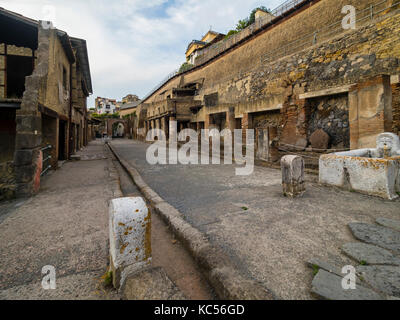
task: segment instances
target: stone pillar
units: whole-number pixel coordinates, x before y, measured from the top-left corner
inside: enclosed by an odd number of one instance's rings
[[[39,112],[27,115],[22,108],[17,113],[16,120],[17,124],[16,149],[14,156],[14,164],[16,184],[16,197],[28,197],[38,192],[40,188],[40,176],[42,169],[42,165],[43,155],[41,149],[42,136],[41,125],[41,117]]]
[[[278,138],[278,128],[276,127],[269,127],[269,161],[275,162],[276,161],[279,159],[279,151],[277,146],[278,142],[277,140]]]
[[[145,139],[149,130],[149,123],[146,119],[145,123],[145,127],[144,138]]]
[[[140,198],[123,198],[115,199],[110,202],[109,213],[109,227],[110,249],[110,268],[112,272],[113,282],[113,286],[118,289],[122,286],[125,281],[127,276],[150,265],[152,260],[151,237],[151,214],[144,200]]]
[[[212,114],[206,114],[205,117],[205,129],[211,129],[211,127],[214,123]]]
[[[298,197],[304,194],[305,190],[305,185],[304,172],[305,167],[304,158],[297,156],[289,155],[282,158],[281,161],[282,178],[283,192],[284,196],[293,198]]]
[[[235,116],[235,108],[231,106],[226,114],[227,128],[233,133],[235,129],[235,121],[236,123]]]
[[[386,75],[379,75],[367,81],[355,85],[350,89],[349,96],[349,110],[350,132],[350,141],[351,149],[375,148],[377,136],[384,132],[391,132],[393,119],[392,110],[392,90],[390,82],[390,76]]]
[[[170,116],[168,126],[169,124],[169,139],[172,135],[172,137],[176,137],[178,133],[177,132],[177,126],[175,129],[175,126],[171,126],[171,122],[175,121],[176,123],[176,117],[172,116]]]
[[[42,136],[42,122],[41,115],[38,108],[42,92],[47,83],[48,67],[50,59],[49,54],[50,37],[55,35],[55,30],[47,29],[43,29],[40,23],[38,25],[38,37],[37,64],[32,75],[25,78],[25,90],[21,105],[21,109],[16,112],[16,139],[14,159],[14,165],[16,185],[16,197],[28,197],[38,192],[40,188],[40,176],[42,169],[42,160],[43,158],[41,150]]]
[[[161,120],[161,129],[165,134],[166,132],[166,117],[162,117]]]
[[[242,132],[243,138],[243,142],[245,146],[246,143],[246,130],[251,129],[253,129],[253,118],[251,114],[250,113],[247,113],[243,114],[242,122],[242,126],[243,134]]]

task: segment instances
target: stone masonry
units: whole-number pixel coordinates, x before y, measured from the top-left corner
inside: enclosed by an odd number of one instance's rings
[[[331,140],[328,148],[339,149],[373,147],[376,136],[380,133],[387,131],[393,120],[397,121],[396,104],[399,90],[391,89],[389,75],[398,75],[400,71],[399,55],[400,43],[397,33],[400,28],[398,7],[388,8],[394,3],[388,0],[384,2],[371,0],[335,1],[321,0],[294,13],[283,22],[252,37],[240,44],[187,72],[172,78],[146,99],[139,108],[147,108],[148,115],[154,112],[152,104],[159,101],[168,101],[168,97],[175,89],[184,90],[193,89],[192,103],[187,108],[192,114],[189,126],[209,128],[211,114],[228,118],[230,109],[234,107],[235,128],[252,129],[262,123],[277,129],[276,139],[283,144],[308,146],[310,137],[317,129],[322,129],[330,135]],[[325,27],[330,23],[340,22],[342,6],[352,4],[360,11],[374,5],[372,18],[361,20],[355,30],[332,32],[318,35],[317,41],[313,42],[311,36],[309,44],[287,53],[285,46],[300,37]],[[360,112],[361,119],[354,118],[355,113]],[[369,106],[365,108],[363,102],[370,100]],[[382,114],[373,111],[383,108]],[[157,127],[155,122],[151,127]]]

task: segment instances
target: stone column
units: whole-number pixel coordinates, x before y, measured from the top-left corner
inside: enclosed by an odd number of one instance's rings
[[[227,128],[233,133],[235,129],[236,122],[235,117],[235,108],[231,106],[226,114]]]
[[[269,161],[275,162],[276,161],[279,159],[279,151],[277,147],[277,141],[276,141],[278,137],[278,128],[276,127],[269,127]]]
[[[214,123],[212,114],[206,114],[205,117],[205,129],[212,129],[210,128]]]
[[[390,81],[390,76],[386,75],[379,75],[367,81],[355,85],[350,89],[349,96],[349,110],[350,132],[350,139],[351,149],[375,148],[377,135],[384,132],[391,132],[393,119],[392,110],[392,91]]]
[[[304,194],[305,190],[305,185],[304,172],[305,167],[304,158],[297,156],[289,155],[282,158],[281,161],[282,178],[283,192],[284,196],[293,198],[298,197]]]
[[[251,129],[253,129],[253,118],[251,114],[250,113],[247,113],[243,114],[242,122],[242,126],[243,134],[242,132],[243,138],[243,142],[245,146],[246,143],[246,130]]]
[[[38,192],[40,187],[40,176],[42,169],[42,153],[40,149],[42,141],[42,121],[40,112],[38,110],[41,94],[46,87],[49,63],[50,59],[49,54],[50,37],[55,35],[55,30],[47,29],[43,29],[40,23],[38,25],[38,37],[37,64],[32,75],[25,78],[25,90],[21,105],[21,109],[16,112],[16,141],[14,159],[14,164],[16,184],[16,197],[28,197]]]

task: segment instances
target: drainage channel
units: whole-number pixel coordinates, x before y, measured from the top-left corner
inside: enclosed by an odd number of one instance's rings
[[[162,219],[153,211],[152,214],[152,263],[153,267],[162,267],[169,277],[184,294],[190,300],[212,300],[216,299],[215,293],[206,280],[198,268],[195,262],[183,246],[174,236]],[[138,196],[142,197],[142,195],[128,174],[115,157],[113,155],[113,162],[118,172],[120,179],[121,190],[125,197]]]

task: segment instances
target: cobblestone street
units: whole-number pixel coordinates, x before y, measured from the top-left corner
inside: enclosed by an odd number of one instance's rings
[[[223,249],[243,272],[259,281],[279,298],[286,299],[312,299],[310,292],[313,275],[306,262],[312,258],[321,258],[321,260],[333,260],[343,266],[354,263],[340,252],[341,245],[355,240],[347,226],[351,222],[373,223],[378,217],[398,219],[399,201],[392,202],[368,196],[320,186],[312,183],[307,183],[307,191],[304,197],[293,200],[282,196],[281,174],[279,170],[257,167],[251,176],[243,177],[235,176],[234,165],[185,166],[179,165],[161,165],[151,166],[146,161],[147,144],[129,140],[114,140],[112,144],[121,157],[137,168],[145,181],[164,199],[180,211],[191,224],[206,234],[210,241]]]

